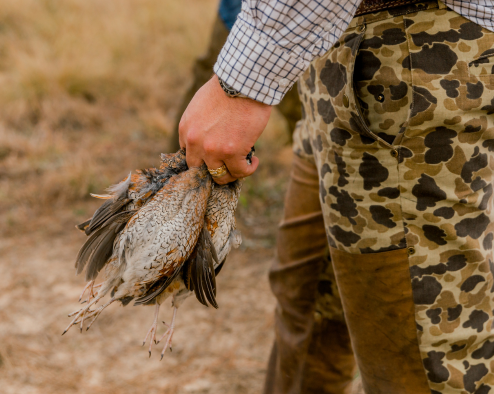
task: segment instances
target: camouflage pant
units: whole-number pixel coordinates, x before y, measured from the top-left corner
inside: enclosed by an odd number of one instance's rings
[[[494,147],[494,34],[460,16],[436,0],[357,17],[337,45],[322,57],[315,60],[302,78],[300,86],[304,117],[294,137],[296,154],[317,167],[322,210],[335,273],[352,342],[367,394],[380,393],[459,393],[494,394],[494,335],[492,331],[494,300],[493,260],[492,251],[494,224],[492,208]],[[412,388],[402,376],[413,375]]]

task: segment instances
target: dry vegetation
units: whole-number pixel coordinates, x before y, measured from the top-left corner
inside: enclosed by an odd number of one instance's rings
[[[187,87],[193,60],[205,47],[218,2],[207,0],[1,0],[0,6],[0,211],[0,393],[257,393],[260,389],[271,340],[273,299],[269,293],[266,275],[273,252],[276,224],[280,215],[290,149],[286,146],[287,132],[282,121],[276,115],[256,148],[263,164],[257,174],[246,181],[241,200],[239,218],[244,237],[242,249],[233,254],[219,279],[219,311],[207,309],[191,299],[179,312],[174,350],[160,364],[156,353],[150,361],[139,343],[152,319],[152,309],[144,307],[110,308],[88,333],[81,335],[71,331],[65,338],[59,335],[67,323],[66,314],[74,308],[84,280],[74,275],[73,260],[84,237],[76,232],[73,225],[89,216],[98,204],[88,197],[124,177],[130,170],[155,165],[161,152],[167,151],[167,142],[180,97]],[[163,309],[161,318],[166,319],[170,310]]]
[[[127,169],[149,166],[156,162],[157,154],[166,148],[165,138],[177,100],[188,80],[190,65],[194,57],[206,43],[208,30],[215,11],[215,1],[181,1],[145,0],[141,1],[55,0],[5,0],[0,3],[0,121],[0,207],[3,232],[25,231],[27,220],[51,209],[57,210],[64,205],[87,198],[89,192],[98,190],[122,176]]]

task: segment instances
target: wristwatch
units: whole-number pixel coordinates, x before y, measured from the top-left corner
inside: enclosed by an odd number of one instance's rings
[[[219,83],[221,87],[225,93],[228,97],[235,98],[239,97],[240,98],[249,98],[249,97],[234,89],[234,88],[227,84],[222,80],[218,77]]]

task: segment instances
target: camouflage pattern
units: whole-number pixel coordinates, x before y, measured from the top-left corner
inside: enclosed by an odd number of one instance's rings
[[[294,137],[296,154],[316,164],[320,178],[320,195],[328,240],[332,247],[353,254],[375,253],[408,248],[411,283],[414,298],[417,333],[424,368],[432,393],[494,394],[494,335],[491,331],[493,320],[494,263],[492,255],[494,216],[492,209],[494,150],[494,33],[484,29],[445,7],[441,2],[431,1],[388,10],[355,18],[337,45],[322,57],[315,60],[302,78],[299,89],[303,104],[303,119]]]

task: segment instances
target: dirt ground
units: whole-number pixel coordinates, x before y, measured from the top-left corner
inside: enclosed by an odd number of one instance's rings
[[[193,298],[188,299],[179,310],[173,351],[159,361],[161,346],[157,345],[150,359],[146,348],[140,346],[153,317],[153,307],[111,306],[88,331],[80,334],[76,327],[62,337],[61,333],[68,322],[67,313],[78,308],[77,300],[83,285],[83,278],[74,276],[73,261],[83,237],[70,229],[67,234],[48,240],[41,233],[18,240],[15,245],[3,242],[0,252],[2,256],[2,273],[0,280],[0,391],[5,394],[92,393],[259,393],[262,386],[266,363],[272,339],[272,315],[274,302],[268,288],[267,270],[274,253],[272,247],[266,247],[264,240],[244,238],[248,246],[232,252],[218,280],[218,310],[202,306]],[[166,304],[160,315],[162,321],[171,318],[171,308]]]
[[[201,305],[191,296],[179,310],[172,354],[168,352],[160,363],[161,345],[156,346],[150,359],[141,344],[153,318],[153,307],[111,306],[101,315],[89,331],[80,333],[75,326],[66,335],[60,336],[69,321],[67,314],[79,308],[77,301],[84,284],[83,277],[75,275],[74,266],[75,257],[86,236],[74,228],[79,210],[92,212],[97,205],[94,201],[82,201],[62,209],[53,217],[41,216],[33,221],[41,227],[0,240],[1,271],[0,280],[0,394],[99,393],[103,394],[142,393],[186,394],[191,393],[260,393],[273,337],[273,320],[274,300],[270,292],[267,278],[268,270],[275,253],[276,226],[282,212],[282,202],[291,154],[289,147],[279,147],[274,156],[263,154],[269,146],[277,147],[271,140],[281,131],[276,125],[270,127],[260,143],[260,156],[266,162],[258,174],[246,181],[237,216],[243,239],[243,246],[231,253],[223,270],[217,279],[219,310]],[[169,321],[172,310],[167,303],[160,311],[160,320]],[[159,335],[165,331],[164,326],[159,329]]]
[[[290,159],[289,134],[283,121],[275,113],[266,132],[256,146],[262,164],[256,174],[245,181],[237,215],[243,238],[242,247],[231,254],[217,281],[219,309],[206,308],[190,297],[178,312],[173,351],[159,361],[161,346],[157,345],[150,359],[146,348],[140,346],[153,318],[153,308],[111,305],[88,331],[80,334],[75,327],[62,337],[61,333],[70,321],[66,315],[79,307],[77,301],[84,284],[83,278],[75,275],[74,264],[76,255],[85,237],[73,227],[91,215],[99,204],[88,196],[120,180],[131,170],[158,164],[159,153],[166,151],[179,99],[187,87],[193,60],[205,48],[217,5],[213,0],[64,0],[5,0],[0,3],[0,203],[0,394],[27,394],[84,393],[101,394],[138,393],[184,394],[189,393],[260,393],[272,340],[274,300],[269,291],[267,273],[274,254],[276,227],[282,213],[282,204]],[[160,320],[170,321],[172,309],[168,305],[161,310]]]

